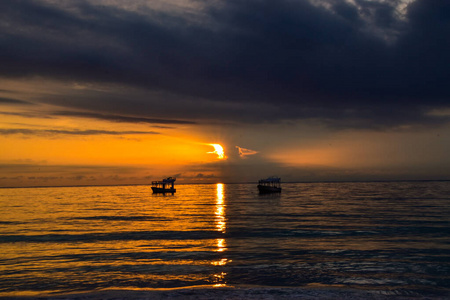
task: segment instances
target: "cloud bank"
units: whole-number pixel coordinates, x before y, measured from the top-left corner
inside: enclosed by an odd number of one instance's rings
[[[85,84],[85,89],[72,89],[63,94],[42,95],[37,101],[63,107],[67,114],[82,111],[85,117],[121,121],[172,124],[177,123],[217,122],[258,123],[291,120],[315,120],[334,128],[359,128],[382,129],[414,124],[434,125],[449,121],[448,115],[440,116],[428,112],[449,107],[450,57],[450,2],[445,0],[388,1],[300,0],[265,1],[261,0],[240,1],[234,0],[210,2],[202,5],[194,1],[185,3],[170,1],[163,7],[137,1],[119,5],[106,1],[61,2],[38,0],[5,0],[0,2],[0,77],[12,79],[43,78],[47,80]],[[1,103],[26,103],[2,96]],[[99,86],[110,87],[105,89],[91,88]]]
[[[121,131],[99,130],[68,130],[46,129],[37,129],[15,128],[9,128],[7,129],[0,129],[0,134],[5,136],[10,135],[38,136],[62,136],[60,135],[69,136],[84,136],[107,135],[119,136],[128,135],[138,135],[159,134],[158,132],[150,131]]]

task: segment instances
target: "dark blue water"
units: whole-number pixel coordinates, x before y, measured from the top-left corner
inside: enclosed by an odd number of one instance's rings
[[[444,296],[450,296],[450,182],[372,182],[368,183],[309,183],[283,184],[283,193],[274,195],[259,195],[255,184],[179,185],[175,195],[152,195],[148,186],[44,188],[0,189],[0,296],[97,290],[107,288],[139,289],[184,287],[206,285],[210,286],[303,287],[347,288],[382,292],[386,294]]]

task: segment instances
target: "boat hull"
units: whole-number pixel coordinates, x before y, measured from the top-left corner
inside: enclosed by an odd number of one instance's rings
[[[155,193],[175,193],[177,189],[167,188],[151,187],[154,194]]]
[[[280,193],[281,191],[281,187],[267,186],[261,185],[259,185],[257,186],[260,193]]]

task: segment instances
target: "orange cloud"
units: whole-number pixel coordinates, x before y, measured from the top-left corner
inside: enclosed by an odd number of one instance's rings
[[[242,158],[244,158],[249,155],[253,155],[258,153],[259,152],[254,150],[243,148],[238,146],[234,146],[238,149],[239,155]]]

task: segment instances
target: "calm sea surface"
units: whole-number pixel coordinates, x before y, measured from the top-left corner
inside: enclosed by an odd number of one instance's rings
[[[450,296],[450,182],[373,182],[369,183],[284,183],[281,195],[259,195],[255,184],[178,185],[175,195],[153,195],[149,186],[84,187],[0,189],[0,296],[95,290],[106,288],[138,289],[183,287],[205,285],[227,286],[250,285],[257,287],[336,287],[394,292],[398,295],[431,295]]]

